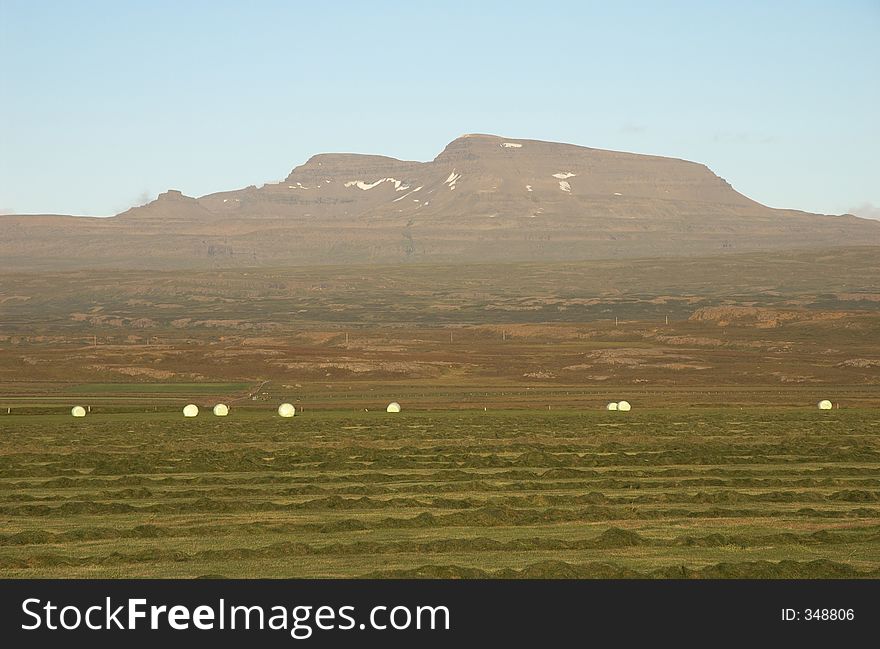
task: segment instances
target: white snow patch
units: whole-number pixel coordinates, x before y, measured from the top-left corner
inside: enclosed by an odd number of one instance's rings
[[[559,186],[562,191],[570,193],[571,191],[571,187],[569,183],[566,181],[562,180],[560,181],[559,182]]]
[[[517,143],[505,142],[501,144],[501,147],[508,148],[522,148],[522,144]]]
[[[401,181],[391,178],[382,178],[372,183],[367,183],[361,180],[349,181],[344,184],[345,188],[355,186],[362,190],[368,190],[373,188],[384,182],[389,182],[394,183],[396,189],[400,187]]]
[[[614,192],[613,196],[614,195],[617,196],[621,196],[623,195],[619,192]]]
[[[448,178],[444,182],[444,184],[448,184],[450,190],[454,190],[457,180],[461,178],[461,174],[456,174],[455,170],[453,169]]]
[[[415,189],[391,201],[393,202],[397,202],[404,199],[405,198],[412,194],[421,190],[423,186],[420,186]]]
[[[409,185],[405,185],[397,186],[396,184],[395,191],[404,191],[410,188],[410,186]]]
[[[526,188],[528,192],[532,192],[533,190],[531,185],[526,185]]]
[[[554,176],[552,177],[562,180],[564,180],[571,177],[576,177],[574,176],[578,175],[570,172],[560,172],[552,175]]]

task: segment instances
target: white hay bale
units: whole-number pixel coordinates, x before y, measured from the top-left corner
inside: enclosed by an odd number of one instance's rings
[[[620,405],[616,402],[611,402],[607,404],[606,409],[609,411],[617,411],[618,409],[618,405]]]
[[[193,404],[187,404],[183,409],[183,415],[186,417],[196,417],[199,413],[199,409],[197,405]]]
[[[295,408],[292,404],[288,403],[282,403],[278,408],[277,412],[279,416],[287,418],[294,417],[296,412]]]
[[[623,400],[623,401],[618,402],[618,408],[616,408],[620,411],[630,411],[631,409],[631,404],[627,401]]]
[[[76,406],[71,409],[71,415],[74,417],[86,417],[86,409],[81,406]]]
[[[830,410],[834,407],[833,406],[832,402],[829,400],[822,400],[817,403],[819,410]]]
[[[215,405],[213,409],[213,414],[216,416],[223,417],[229,415],[229,407],[226,405],[221,403]]]
[[[401,407],[399,403],[395,402],[391,402],[386,408],[386,412],[393,413],[398,413],[401,411]]]

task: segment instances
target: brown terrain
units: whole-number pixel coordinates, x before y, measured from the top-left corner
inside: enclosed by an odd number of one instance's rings
[[[412,408],[600,406],[613,395],[626,394],[640,405],[760,403],[808,406],[825,397],[848,406],[880,405],[880,255],[875,247],[846,248],[669,259],[500,264],[301,267],[180,271],[99,270],[0,274],[0,378],[6,405],[66,403],[68,390],[87,390],[93,405],[127,384],[154,404],[159,388],[165,403],[192,400],[194,383],[211,389],[207,399],[243,398],[257,390],[268,400],[288,399],[311,408],[373,408],[390,393]],[[134,404],[129,390],[122,402]]]
[[[0,377],[5,393],[46,399],[82,384],[218,384],[218,397],[245,396],[262,384],[266,393],[325,408],[351,403],[368,408],[384,384],[412,405],[493,404],[510,406],[582,403],[584,399],[640,389],[642,402],[666,403],[677,390],[686,402],[751,400],[806,404],[835,389],[855,403],[877,403],[880,380],[880,222],[771,209],[742,196],[704,166],[686,161],[527,140],[470,134],[453,141],[433,162],[407,162],[376,156],[322,153],[293,170],[283,183],[191,198],[172,191],[115,217],[5,216],[0,218]],[[173,399],[187,399],[185,385]],[[742,397],[744,388],[763,392]]]
[[[848,215],[830,216],[769,208],[742,195],[703,165],[677,159],[600,150],[565,144],[468,134],[451,142],[432,162],[413,162],[373,155],[319,154],[293,170],[284,182],[191,198],[171,189],[152,202],[110,218],[28,215],[0,215],[0,268],[22,270],[90,268],[169,269],[304,265],[553,261],[707,255],[823,246],[880,245],[880,223]]]

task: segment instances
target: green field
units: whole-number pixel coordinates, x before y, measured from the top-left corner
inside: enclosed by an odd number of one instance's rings
[[[480,577],[880,577],[880,412],[856,408],[820,412],[814,408],[638,408],[629,413],[609,413],[598,409],[410,411],[395,416],[380,412],[311,411],[286,421],[266,409],[236,410],[223,421],[208,414],[184,421],[178,411],[95,413],[82,420],[56,414],[0,415],[0,574],[4,577],[302,577],[425,576]]]
[[[238,269],[5,273],[0,278],[0,573],[8,577],[98,576],[357,577],[363,576],[538,577],[880,577],[880,248],[851,248],[684,259],[600,260],[585,262]],[[606,413],[606,402],[625,398],[635,405],[631,413]],[[295,404],[300,414],[291,421],[273,415],[284,400]],[[218,401],[233,407],[226,420],[209,414]],[[204,409],[194,421],[180,416],[187,402]],[[73,404],[90,407],[90,415],[78,421],[68,414]],[[383,412],[392,399],[405,407],[399,416]],[[821,398],[835,403],[831,412],[815,408]]]

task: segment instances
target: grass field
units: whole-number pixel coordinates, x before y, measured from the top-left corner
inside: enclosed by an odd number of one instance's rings
[[[98,271],[0,274],[0,576],[89,576],[284,577],[309,576],[674,577],[880,577],[880,248],[848,248],[685,259],[612,260],[564,263],[265,268],[204,271]],[[290,421],[272,415],[281,401],[294,402],[301,414]],[[631,413],[606,413],[604,404],[620,398],[635,404]],[[207,410],[195,420],[184,420],[179,411],[189,401]],[[232,416],[221,420],[209,413],[218,401],[232,405]],[[72,405],[90,406],[90,416],[77,421],[68,414]],[[391,399],[405,407],[397,417],[382,412]],[[818,412],[818,399],[831,399],[836,409]]]
[[[347,577],[351,576],[554,577],[880,577],[880,416],[875,409],[845,409],[821,412],[813,408],[694,408],[670,407],[611,413],[598,410],[471,410],[405,413],[313,411],[285,421],[264,410],[236,410],[224,421],[207,414],[185,421],[176,410],[151,413],[98,413],[81,420],[55,415],[0,415],[0,573],[4,577]]]

